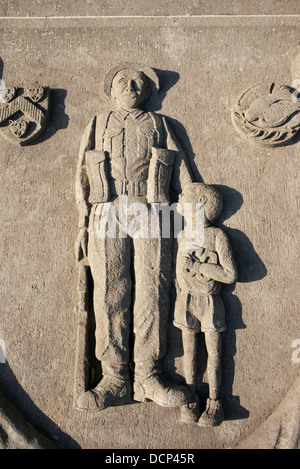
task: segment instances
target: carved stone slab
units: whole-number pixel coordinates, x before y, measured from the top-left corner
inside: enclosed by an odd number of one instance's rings
[[[37,80],[51,87],[51,123],[34,145],[25,146],[28,134],[18,138],[11,130],[9,120],[30,119],[21,109],[1,122],[1,133],[16,144],[1,138],[1,253],[0,288],[1,306],[0,343],[5,344],[5,361],[0,366],[0,386],[29,423],[63,447],[76,446],[86,449],[168,448],[205,449],[237,447],[299,447],[299,392],[297,386],[292,398],[280,404],[299,374],[300,352],[294,353],[299,340],[299,141],[297,130],[298,109],[292,92],[286,89],[286,103],[296,107],[293,117],[277,124],[260,110],[259,118],[251,116],[255,99],[272,98],[271,110],[279,104],[272,101],[281,84],[290,85],[300,79],[299,17],[257,16],[251,5],[241,11],[228,8],[228,15],[208,17],[89,17],[75,18],[65,17],[64,5],[50,18],[32,18],[38,10],[19,2],[5,2],[9,11],[24,18],[1,18],[1,54],[8,85],[22,85],[8,103],[11,113],[22,97],[34,106],[45,109],[45,101],[34,102],[23,88]],[[148,120],[141,122],[142,114],[135,112],[136,121],[115,120],[106,135],[104,153],[119,146],[121,154],[114,153],[115,163],[122,163],[133,146],[121,137],[133,131],[129,124],[137,122],[140,151],[146,151],[151,141],[155,144],[152,155],[166,163],[167,150],[173,151],[170,140],[162,147],[157,138],[167,136],[167,122],[192,165],[197,180],[218,188],[225,204],[214,226],[228,235],[237,264],[238,280],[233,284],[222,285],[220,293],[225,308],[227,330],[222,332],[222,399],[225,420],[216,428],[201,427],[195,422],[188,425],[181,420],[181,407],[169,408],[150,401],[133,400],[125,405],[115,405],[96,412],[79,411],[74,405],[75,399],[99,384],[99,364],[94,355],[95,311],[88,305],[87,290],[95,289],[96,282],[87,282],[90,267],[74,260],[74,243],[78,235],[78,214],[74,198],[74,182],[81,138],[89,121],[99,129],[101,115],[107,116],[111,109],[111,96],[101,92],[102,81],[109,68],[120,61],[148,64],[158,73],[160,88],[154,100],[143,109],[159,122],[164,118],[162,132],[146,132]],[[183,333],[173,324],[174,310],[168,323],[167,354],[163,360],[163,377],[177,386],[185,385]],[[6,412],[6,399],[2,399],[0,416],[0,438],[3,448],[37,444],[30,436],[25,440],[14,428],[20,418]],[[202,415],[209,391],[208,358],[202,331],[198,336],[196,388]],[[139,179],[137,185],[123,178],[110,189],[131,195],[146,193],[147,186]],[[100,178],[105,172],[102,147],[86,150],[87,163],[96,167]],[[281,129],[292,122],[297,122],[291,130],[294,140],[276,135],[250,137],[252,130]],[[131,269],[132,279],[142,284],[145,293],[137,311],[149,304],[153,282],[143,282],[141,270]],[[96,279],[107,272],[110,281],[122,271],[118,268],[103,269],[103,264],[96,264]],[[234,110],[243,118],[232,116],[232,107],[242,92],[258,82],[265,83],[246,94]],[[156,249],[146,256],[135,257],[151,267],[157,258]],[[49,2],[44,9],[39,5],[40,16],[51,13]],[[178,288],[173,283],[170,295],[173,305]],[[91,15],[100,14],[99,2],[89,11]],[[136,370],[130,361],[129,373],[131,384]],[[139,330],[135,315],[130,331]],[[286,2],[285,13],[291,12],[293,2]],[[87,15],[87,4],[82,5],[81,15]],[[236,133],[231,117],[244,138]],[[192,268],[200,267],[194,255]],[[110,302],[117,297],[111,288]],[[68,16],[76,10],[72,2]],[[152,15],[160,12],[152,4]],[[102,257],[112,254],[108,247]],[[246,129],[239,123],[248,121]],[[87,248],[89,260],[94,258]]]

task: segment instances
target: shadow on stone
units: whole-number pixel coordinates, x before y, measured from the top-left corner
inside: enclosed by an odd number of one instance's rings
[[[0,57],[0,80],[2,79],[3,73],[3,69],[4,67],[2,59]]]
[[[194,154],[186,129],[178,120],[167,117],[171,127],[175,134],[186,156],[188,163],[190,167],[193,179],[196,182],[204,182],[197,166],[195,163],[195,152]]]
[[[149,99],[146,105],[145,110],[150,111],[159,111],[162,107],[162,103],[166,96],[168,92],[178,81],[180,77],[179,73],[173,71],[167,70],[154,69],[159,79],[160,85],[160,89],[157,95]],[[201,183],[201,176],[197,167],[194,162],[195,156],[193,152],[191,144],[188,136],[186,131],[184,127],[180,122],[175,119],[166,116],[167,119],[186,156],[192,172],[194,179]]]
[[[30,145],[36,145],[41,143],[49,139],[55,135],[58,130],[67,128],[69,123],[69,118],[65,111],[65,99],[68,92],[64,89],[50,89],[50,109],[49,111],[48,122],[42,134],[33,141]]]
[[[173,71],[167,70],[154,69],[154,70],[158,77],[160,85],[160,88],[158,93],[150,97],[145,106],[145,110],[150,111],[159,111],[162,107],[162,103],[166,96],[168,91],[176,84],[180,77],[179,73]]]
[[[13,439],[13,449],[21,449],[25,447],[36,449],[80,449],[78,443],[65,433],[49,418],[37,407],[29,396],[20,385],[7,362],[0,364],[2,381],[0,389],[0,439],[4,448],[6,444],[10,450],[11,442],[8,440]],[[5,431],[8,426],[9,432]]]

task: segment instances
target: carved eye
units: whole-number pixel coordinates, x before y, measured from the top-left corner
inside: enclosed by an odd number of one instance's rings
[[[205,195],[201,195],[199,198],[199,202],[204,204],[207,200],[207,197]]]

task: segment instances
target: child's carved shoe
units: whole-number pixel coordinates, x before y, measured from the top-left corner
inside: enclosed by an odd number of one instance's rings
[[[218,400],[211,399],[207,399],[206,409],[201,416],[198,422],[198,425],[201,426],[212,427],[220,425],[223,422],[224,418],[223,410],[221,402]]]

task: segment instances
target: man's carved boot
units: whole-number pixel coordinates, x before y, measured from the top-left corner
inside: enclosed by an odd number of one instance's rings
[[[223,409],[220,400],[208,399],[207,398],[206,409],[201,416],[198,422],[199,427],[200,426],[205,426],[212,427],[220,425],[223,422],[224,418]]]
[[[102,410],[108,407],[113,406],[128,404],[132,401],[132,388],[129,373],[128,364],[122,364],[102,362],[102,367],[103,377],[98,385],[94,388],[82,394],[77,401],[77,408],[84,410]]]
[[[194,399],[191,402],[184,405],[180,407],[180,419],[183,423],[187,423],[188,424],[198,422],[199,417],[200,413],[199,408],[199,398],[197,394],[196,394]]]
[[[136,363],[134,387],[134,400],[144,402],[150,400],[161,406],[168,407],[178,407],[190,402],[191,396],[189,390],[182,386],[171,383],[164,378],[161,373],[153,363],[149,364],[146,362]]]

